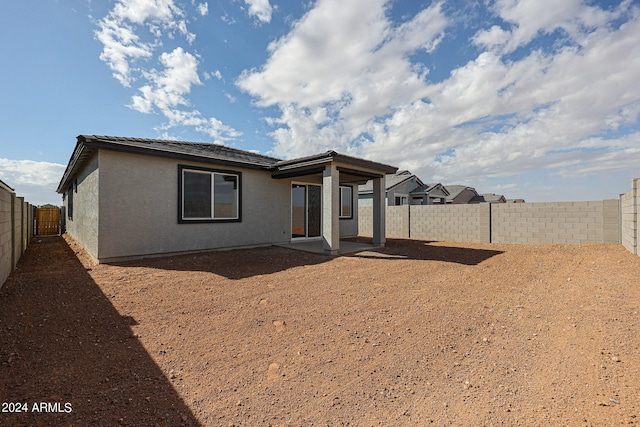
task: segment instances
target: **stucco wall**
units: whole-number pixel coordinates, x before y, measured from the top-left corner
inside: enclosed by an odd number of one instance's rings
[[[363,195],[358,195],[358,203],[359,207],[372,207],[373,205],[373,195],[371,194],[361,194]],[[388,205],[389,202],[388,197],[385,197],[385,205]]]
[[[460,193],[458,194],[456,198],[452,201],[452,204],[467,204],[474,197],[475,197],[476,193],[469,189],[465,189]]]
[[[395,206],[395,197],[407,197],[407,204],[411,203],[411,199],[409,193],[419,185],[416,183],[416,179],[415,177],[402,183],[387,191],[387,197],[388,205]]]
[[[64,213],[66,217],[66,232],[79,242],[94,258],[98,258],[98,232],[99,210],[98,197],[100,190],[99,186],[100,182],[99,175],[100,171],[99,166],[99,155],[96,154],[78,176],[77,181],[77,193],[74,189],[73,200],[73,217],[69,219],[69,199],[65,195],[64,204]]]
[[[220,248],[250,246],[288,242],[290,238],[290,179],[274,180],[265,172],[242,168],[214,166],[207,164],[108,151],[100,151],[100,209],[98,258],[102,261],[120,258]],[[242,173],[241,195],[242,199],[242,222],[178,224],[178,164],[223,169]]]
[[[353,218],[349,219],[343,218],[339,220],[340,232],[340,237],[354,237],[358,235],[358,215],[359,215],[357,190],[359,186],[355,185],[352,188],[352,206]]]

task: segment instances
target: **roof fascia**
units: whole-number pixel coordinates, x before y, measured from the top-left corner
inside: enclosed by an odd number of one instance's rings
[[[72,154],[56,191],[58,193],[63,193],[66,186],[67,188],[68,182],[72,176],[75,172],[78,162],[81,156],[85,150],[85,139],[81,136],[77,136],[77,143]]]
[[[7,191],[12,193],[16,191],[14,189],[10,187],[5,183],[1,180],[0,181],[0,188],[5,189]]]

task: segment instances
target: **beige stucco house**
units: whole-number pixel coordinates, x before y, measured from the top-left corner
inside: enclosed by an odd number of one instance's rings
[[[57,190],[63,197],[66,214],[66,231],[84,247],[99,263],[133,258],[217,249],[279,244],[305,240],[321,240],[326,254],[337,254],[340,247],[340,238],[358,235],[358,185],[372,179],[373,189],[374,245],[385,245],[385,175],[397,172],[395,167],[330,151],[298,159],[284,160],[216,144],[92,135],[80,135]]]

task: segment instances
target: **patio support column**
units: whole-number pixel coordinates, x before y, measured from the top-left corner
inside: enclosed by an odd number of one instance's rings
[[[340,235],[339,228],[339,212],[340,207],[339,192],[339,172],[333,162],[326,166],[323,173],[322,202],[322,227],[323,245],[325,253],[332,255],[337,255],[339,250],[339,239]]]
[[[373,245],[383,247],[386,241],[386,212],[385,195],[386,191],[385,186],[385,176],[373,179]]]

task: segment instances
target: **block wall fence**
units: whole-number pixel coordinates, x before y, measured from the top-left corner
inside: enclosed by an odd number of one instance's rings
[[[640,196],[639,192],[640,182],[640,178],[632,179],[632,187],[630,192],[620,196],[621,219],[620,223],[621,229],[621,242],[626,249],[636,255],[640,255],[638,248],[638,213],[640,210]]]
[[[386,226],[387,238],[408,238],[421,240],[523,244],[582,244],[586,243],[621,244],[631,252],[638,255],[638,213],[640,209],[640,179],[633,179],[631,192],[622,195],[618,198],[599,201],[491,204],[427,205],[386,206]],[[370,206],[359,206],[359,235],[371,236],[372,212]]]
[[[14,269],[34,234],[34,207],[29,203],[25,201],[23,197],[18,197],[13,190],[9,187],[0,183],[0,288],[3,285],[7,278]]]

